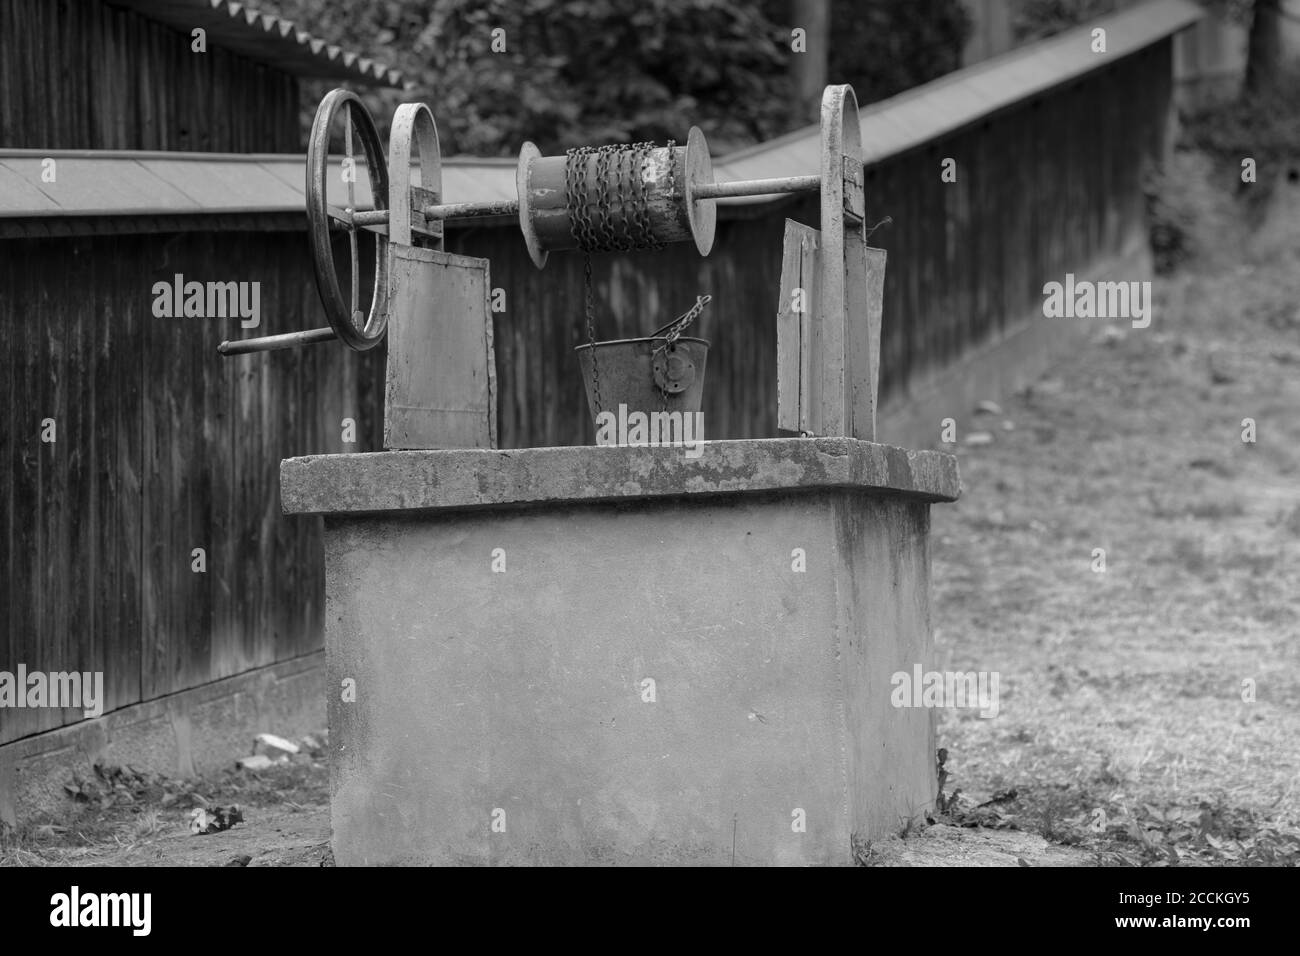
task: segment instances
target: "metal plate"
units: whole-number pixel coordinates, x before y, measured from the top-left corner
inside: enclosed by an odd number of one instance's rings
[[[387,378],[385,401],[384,446],[389,449],[492,448],[496,443],[495,375],[492,340],[492,323],[488,303],[489,288],[489,261],[418,247],[389,244],[389,261],[392,291],[389,301]]]

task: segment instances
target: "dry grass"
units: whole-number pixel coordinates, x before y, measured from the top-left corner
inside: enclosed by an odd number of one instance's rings
[[[994,720],[950,710],[939,727],[954,785],[982,793],[1016,787],[1011,819],[1052,839],[1094,847],[1103,862],[1295,862],[1300,859],[1300,433],[1300,223],[1293,242],[1240,262],[1233,235],[1220,218],[1204,215],[1200,261],[1158,285],[1152,326],[1078,354],[1004,408],[1016,427],[989,446],[960,449],[965,495],[957,505],[933,508],[936,643],[940,669],[999,671],[1002,711]],[[1258,443],[1242,443],[1242,419],[1257,420]],[[1092,571],[1093,548],[1105,549],[1106,572]],[[1245,681],[1254,681],[1256,700],[1243,701]]]
[[[317,865],[328,857],[328,774],[324,752],[302,753],[286,763],[256,772],[231,769],[184,781],[122,768],[98,768],[93,780],[69,780],[69,802],[61,812],[31,822],[18,831],[0,833],[0,866],[225,865],[234,855],[256,856],[258,865]],[[247,822],[221,834],[198,836],[190,834],[189,817],[193,807],[211,808],[239,804]]]

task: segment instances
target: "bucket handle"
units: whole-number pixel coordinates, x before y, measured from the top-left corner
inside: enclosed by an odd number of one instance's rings
[[[651,339],[666,338],[668,344],[674,343],[677,339],[702,311],[705,306],[711,301],[711,295],[698,296],[695,305],[685,313],[662,326],[649,335]]]

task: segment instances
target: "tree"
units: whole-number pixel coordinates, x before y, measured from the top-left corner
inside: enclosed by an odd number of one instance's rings
[[[972,29],[971,18],[960,0],[831,0],[826,82],[852,84],[860,105],[877,101],[937,78],[960,67],[963,49]],[[793,14],[791,0],[763,0],[762,10],[785,30],[804,24],[790,22]]]
[[[367,93],[377,115],[387,117],[396,101],[422,98],[433,106],[445,154],[513,155],[526,138],[551,155],[573,145],[683,138],[692,123],[702,126],[716,152],[774,137],[785,130],[789,80],[786,69],[787,36],[745,0],[390,0],[364,5],[351,0],[281,0],[276,6],[305,29],[352,49],[392,61],[415,85],[408,95]]]
[[[796,28],[805,31],[803,51],[791,49],[791,95],[790,126],[797,126],[818,121],[822,93],[826,83],[828,64],[829,31],[831,7],[831,0],[791,0],[790,6],[792,30]]]
[[[1012,18],[1012,31],[1017,43],[1027,43],[1054,35],[1075,26],[1114,12],[1120,5],[1118,0],[1015,0]]]
[[[1283,68],[1283,54],[1281,38],[1281,22],[1283,13],[1279,0],[1254,0],[1249,27],[1247,61],[1243,90],[1246,96],[1268,95],[1278,88]]]
[[[958,68],[971,21],[958,0],[798,0],[812,11],[830,5],[829,39],[817,53],[797,54],[791,49],[792,0],[369,0],[258,0],[258,7],[296,21],[301,29],[400,69],[415,86],[410,92],[365,90],[362,94],[383,132],[397,102],[424,99],[434,109],[445,155],[513,156],[524,139],[531,139],[548,155],[574,145],[684,138],[691,124],[702,126],[716,155],[769,139],[816,118],[816,110],[791,117],[795,79],[804,84],[799,102],[819,104],[823,82],[852,83],[861,104],[889,96]],[[317,101],[331,84],[304,84],[304,122],[309,122]],[[805,58],[824,54],[829,58],[826,74]]]

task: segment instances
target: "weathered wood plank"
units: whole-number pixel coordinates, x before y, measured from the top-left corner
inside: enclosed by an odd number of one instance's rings
[[[133,12],[86,0],[6,0],[0,7],[0,37],[6,52],[0,59],[0,147],[64,149],[203,149],[239,152],[292,152],[300,148],[296,78],[215,46],[203,55],[190,53],[190,36]],[[63,51],[63,56],[49,56],[51,50]]]
[[[23,350],[18,303],[10,296],[2,296],[0,302],[0,397],[4,407],[0,409],[0,669],[12,671],[21,658],[20,629],[26,624],[20,617],[19,589],[24,585],[23,565],[27,564],[28,556],[22,553],[22,533],[17,524],[24,519],[23,505],[19,503],[17,493],[20,487],[18,471],[23,467],[23,442],[31,439],[29,422],[21,407],[21,380],[24,371]],[[0,712],[0,744],[16,738],[17,732],[6,713]],[[7,27],[5,6],[0,4],[0,29]],[[4,65],[0,63],[0,83],[6,75]],[[5,120],[0,116],[0,128]]]
[[[65,499],[62,505],[61,556],[57,567],[66,615],[60,636],[61,650],[58,669],[84,673],[104,670],[101,642],[94,625],[95,582],[101,570],[97,549],[96,468],[96,437],[99,425],[99,387],[93,353],[93,341],[99,320],[90,302],[83,299],[67,312],[63,348],[66,357],[65,388],[66,401],[59,446],[66,465]],[[60,714],[56,725],[81,720],[85,709],[73,708]],[[101,384],[106,391],[111,383]]]
[[[813,346],[811,327],[819,312],[821,275],[819,249],[820,231],[791,220],[786,220],[777,322],[777,372],[778,430],[793,434],[802,434],[810,431]]]
[[[14,501],[11,537],[15,559],[9,568],[8,647],[8,670],[13,671],[21,663],[35,668],[35,651],[38,643],[39,497],[39,463],[43,450],[40,438],[41,408],[37,388],[41,335],[40,324],[23,315],[19,298],[5,295],[2,307],[10,309],[8,323],[12,336],[12,380],[13,456],[4,465],[10,469],[10,493]],[[0,741],[13,740],[35,731],[38,727],[35,713],[20,709],[0,709]]]
[[[105,710],[140,701],[140,666],[141,498],[141,382],[139,305],[126,294],[134,276],[126,278],[110,257],[94,254],[93,247],[86,255],[91,267],[88,281],[100,294],[91,298],[95,331],[95,374],[100,424],[93,439],[97,461],[95,494],[98,522],[96,538],[95,627],[105,678]],[[119,250],[124,255],[138,254],[141,242],[134,238]]]
[[[864,440],[875,441],[881,327],[882,323],[885,270],[887,254],[884,250],[867,247],[865,240],[855,231],[845,236],[845,251],[848,327],[847,355],[852,436]]]

